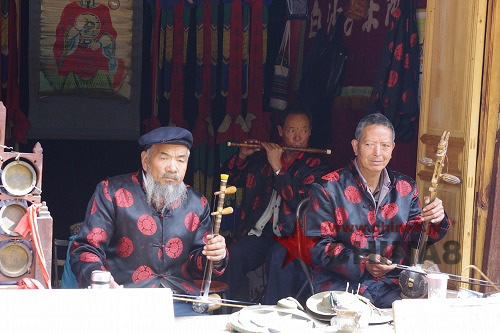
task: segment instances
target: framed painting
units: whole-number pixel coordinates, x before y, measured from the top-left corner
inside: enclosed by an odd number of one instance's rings
[[[40,79],[39,92],[40,96],[52,94],[77,94],[82,95],[113,94],[129,100],[130,96],[132,42],[132,1],[114,0],[105,2],[93,0],[41,0],[40,27]]]
[[[35,0],[30,2],[29,72],[30,76],[30,104],[29,117],[32,127],[27,136],[34,138],[103,139],[135,139],[139,131],[139,113],[142,41],[142,11],[143,1],[137,0]]]

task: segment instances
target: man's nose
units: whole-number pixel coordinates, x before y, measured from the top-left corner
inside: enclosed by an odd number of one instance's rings
[[[376,144],[374,150],[374,154],[378,156],[379,155],[381,154],[381,146],[378,144]]]
[[[174,160],[172,160],[168,162],[165,168],[166,168],[166,171],[170,173],[177,173],[178,167],[177,162]]]

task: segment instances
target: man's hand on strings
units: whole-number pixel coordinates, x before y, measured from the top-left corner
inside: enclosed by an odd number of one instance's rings
[[[371,275],[375,277],[380,277],[385,275],[391,271],[396,267],[390,260],[377,254],[370,254],[366,263],[366,268]]]
[[[226,255],[226,246],[224,237],[220,235],[211,235],[207,235],[208,242],[203,248],[202,254],[206,256],[208,260],[210,260],[214,262],[218,262],[224,259]]]
[[[422,218],[423,216],[424,221],[428,221],[435,224],[439,223],[444,219],[445,215],[445,213],[444,208],[442,204],[442,200],[436,197],[434,201],[429,203],[430,199],[428,196],[424,197],[424,201],[426,205],[423,209]]]

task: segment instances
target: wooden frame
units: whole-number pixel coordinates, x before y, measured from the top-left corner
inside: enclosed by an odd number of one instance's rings
[[[480,268],[495,282],[500,282],[500,253],[496,241],[500,235],[500,227],[496,222],[500,220],[500,206],[493,204],[500,200],[500,157],[499,130],[498,126],[500,107],[500,0],[490,0],[488,8],[486,40],[485,49],[485,59],[480,128],[480,143],[477,178],[478,178],[474,237],[475,241],[474,264]]]
[[[486,21],[487,0],[468,1],[458,3],[454,0],[429,0],[427,4],[427,16],[424,45],[424,57],[421,108],[419,131],[420,143],[418,149],[418,156],[434,156],[436,144],[445,129],[451,132],[448,154],[449,162],[447,172],[460,177],[463,185],[456,187],[452,185],[443,184],[437,196],[443,200],[445,208],[453,224],[445,239],[435,246],[440,259],[444,257],[446,250],[445,246],[447,241],[454,241],[459,243],[461,260],[457,263],[441,263],[441,270],[450,273],[460,274],[463,268],[472,262],[474,202],[475,196],[475,179],[477,155],[484,45],[484,36]],[[426,194],[429,181],[429,167],[417,165],[417,179],[421,196]]]

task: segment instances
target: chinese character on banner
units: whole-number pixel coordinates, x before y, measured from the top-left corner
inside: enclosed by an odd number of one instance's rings
[[[343,12],[343,8],[342,8],[338,6],[338,1],[340,0],[334,0],[333,5],[333,7],[331,3],[328,4],[327,25],[327,34],[329,35],[332,30],[333,33],[333,29],[337,21],[337,15],[341,14]]]
[[[368,17],[364,24],[362,26],[362,30],[368,32],[370,32],[373,26],[373,29],[377,29],[379,24],[378,20],[374,16],[374,12],[378,12],[380,8],[380,5],[376,3],[372,0],[370,0],[370,6],[368,10]]]
[[[390,16],[394,10],[398,8],[400,0],[386,0],[387,2],[387,7],[385,19],[385,23],[384,21],[385,26],[388,26],[389,24],[389,20]]]

